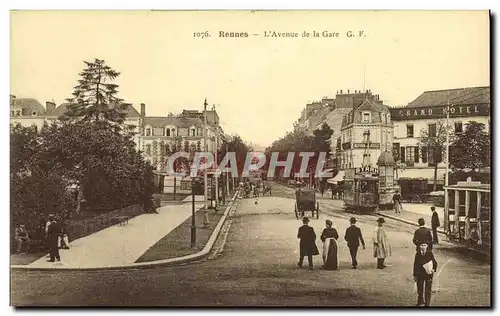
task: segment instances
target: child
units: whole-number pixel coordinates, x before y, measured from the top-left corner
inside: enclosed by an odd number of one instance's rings
[[[432,251],[427,247],[429,246],[427,242],[421,242],[419,245],[419,249],[416,253],[415,256],[413,272],[414,279],[417,284],[417,288],[418,296],[417,306],[423,306],[421,305],[429,306],[430,304],[433,278],[433,274],[437,269],[437,262]]]

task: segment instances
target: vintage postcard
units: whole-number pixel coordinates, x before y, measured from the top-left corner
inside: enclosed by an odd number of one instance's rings
[[[10,305],[17,307],[354,307],[491,307],[491,148],[490,11],[158,11],[11,11],[10,154]]]

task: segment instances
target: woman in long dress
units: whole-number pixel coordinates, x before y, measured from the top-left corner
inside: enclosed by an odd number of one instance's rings
[[[336,270],[338,267],[337,241],[339,237],[337,230],[334,228],[332,228],[332,223],[330,220],[326,220],[326,227],[323,231],[320,238],[323,243],[323,258],[324,266],[323,264],[324,269],[329,270]]]

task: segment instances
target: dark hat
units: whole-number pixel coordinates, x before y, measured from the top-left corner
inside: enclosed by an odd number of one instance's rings
[[[431,210],[434,211],[435,210],[435,206],[431,206]]]
[[[303,220],[303,223],[309,222],[310,221],[308,217],[303,217],[302,222]]]
[[[425,225],[425,220],[423,218],[419,218],[418,221],[418,223],[420,226]]]
[[[351,217],[350,219],[350,223],[356,223],[357,220],[355,219],[357,218]]]
[[[382,223],[386,222],[385,221],[384,218],[380,217],[379,217],[377,221],[377,222]]]
[[[326,224],[330,226],[332,226],[333,225],[332,221],[328,220],[326,220]]]

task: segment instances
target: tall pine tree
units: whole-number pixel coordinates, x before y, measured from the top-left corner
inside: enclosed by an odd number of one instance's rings
[[[72,98],[66,99],[69,102],[68,111],[60,118],[64,120],[79,119],[86,121],[103,121],[114,122],[120,124],[124,121],[126,114],[127,104],[123,103],[123,100],[117,97],[118,90],[118,84],[111,83],[121,74],[105,64],[105,60],[95,59],[95,62],[90,62],[84,61],[86,67],[79,75],[78,85],[74,87]]]

